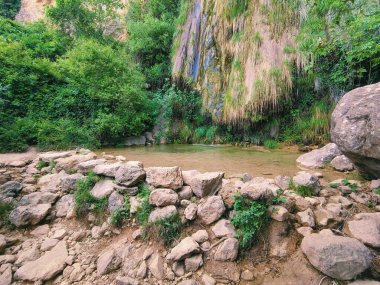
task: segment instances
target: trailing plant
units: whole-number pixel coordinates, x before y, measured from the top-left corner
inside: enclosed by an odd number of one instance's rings
[[[250,248],[253,244],[255,239],[266,223],[268,219],[267,214],[268,206],[262,202],[256,201],[251,201],[239,195],[234,197],[234,215],[232,219],[232,223],[236,229],[236,236],[239,240],[239,244],[240,252],[244,252]]]

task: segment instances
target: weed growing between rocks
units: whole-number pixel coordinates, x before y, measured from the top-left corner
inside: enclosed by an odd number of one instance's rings
[[[129,220],[130,216],[130,210],[131,206],[130,203],[130,199],[128,195],[125,195],[124,199],[124,203],[123,207],[117,209],[111,214],[110,219],[110,223],[111,225],[116,227],[121,228],[126,221]]]
[[[297,194],[304,197],[311,197],[313,194],[313,188],[309,186],[305,185],[295,185],[292,180],[289,184],[289,188],[291,189]]]
[[[236,195],[234,201],[234,215],[232,219],[232,223],[236,229],[236,236],[239,241],[239,252],[242,253],[251,248],[253,244],[255,238],[260,230],[264,227],[268,220],[268,214],[267,216],[268,207],[265,203],[257,201],[251,201],[239,195]]]
[[[78,181],[76,186],[76,190],[74,193],[75,208],[75,212],[77,217],[84,217],[87,213],[92,212],[99,218],[104,216],[107,206],[107,198],[97,198],[92,195],[90,191],[95,185],[98,180],[99,182],[99,177],[94,173],[90,172],[87,177]]]
[[[151,223],[147,223],[143,228],[143,235],[145,239],[149,239],[162,240],[164,241],[165,246],[171,246],[175,240],[177,240],[180,236],[183,226],[179,215],[177,214],[165,219],[159,220],[155,222]]]
[[[140,225],[144,225],[148,223],[149,216],[153,208],[150,204],[149,201],[150,191],[147,184],[140,184],[139,186],[139,190],[137,196],[140,201],[140,205],[138,210],[137,213],[137,221],[138,221]]]
[[[9,220],[9,215],[12,210],[13,210],[14,206],[12,203],[8,203],[6,202],[0,201],[0,225],[6,226],[10,226],[11,224]]]

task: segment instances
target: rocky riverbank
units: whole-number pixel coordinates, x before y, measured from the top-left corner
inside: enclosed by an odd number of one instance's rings
[[[181,171],[179,167],[144,167],[141,162],[129,161],[124,157],[105,155],[99,157],[91,151],[82,149],[74,151],[40,153],[34,158],[28,157],[4,162],[0,166],[0,206],[14,205],[10,213],[2,216],[0,245],[0,284],[161,284],[317,284],[379,284],[380,276],[380,194],[380,180],[360,181],[341,179],[334,181],[325,181],[321,174],[312,170],[300,172],[293,177],[280,176],[270,179],[245,174],[235,177],[225,177],[222,172]],[[244,217],[236,224],[236,217],[240,215],[234,208],[235,196],[249,202],[267,206],[264,219],[269,218],[255,235],[251,249],[242,250],[242,226]],[[149,234],[149,229],[163,221],[173,221],[171,217],[178,217],[182,230],[172,243],[164,244],[171,232]],[[307,154],[298,161],[305,166],[314,160],[319,162],[321,152],[331,156],[326,161],[335,160],[341,153],[335,152],[331,159],[332,145],[316,154]],[[373,280],[367,283],[355,280]],[[90,184],[89,193],[85,192]],[[118,225],[115,221],[125,222]]]

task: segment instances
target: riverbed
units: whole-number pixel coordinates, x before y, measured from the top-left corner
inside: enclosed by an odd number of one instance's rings
[[[303,153],[293,149],[283,149],[269,150],[251,147],[219,146],[197,145],[159,145],[140,147],[112,148],[103,148],[96,151],[99,154],[104,153],[114,155],[123,155],[129,160],[137,160],[143,162],[145,167],[158,166],[179,166],[184,170],[196,169],[203,172],[210,171],[223,171],[226,176],[232,176],[244,173],[248,173],[254,176],[261,176],[271,178],[277,175],[283,175],[292,176],[301,170],[296,166],[296,159]],[[319,171],[322,172],[327,180],[333,180],[337,178],[341,178],[344,174],[328,169]]]

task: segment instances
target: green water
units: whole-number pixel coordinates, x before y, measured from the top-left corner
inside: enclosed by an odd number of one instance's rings
[[[225,172],[226,176],[232,176],[237,174],[248,173],[255,176],[273,177],[277,175],[283,175],[292,176],[300,170],[296,165],[296,160],[301,153],[297,151],[285,149],[273,150],[266,150],[254,148],[247,148],[228,146],[187,145],[186,145],[160,145],[156,146],[137,147],[117,148],[104,148],[97,151],[98,154],[104,153],[115,155],[123,155],[129,160],[137,160],[143,162],[145,167],[156,166],[179,166],[184,170],[196,169],[203,172],[210,171],[221,171]],[[331,170],[322,170],[325,178],[332,180],[342,176],[342,174]]]

